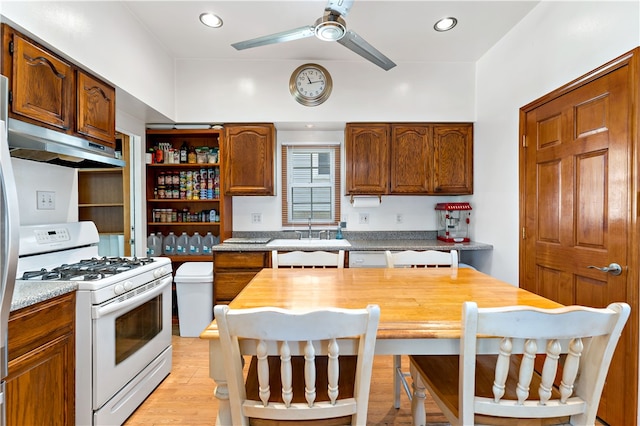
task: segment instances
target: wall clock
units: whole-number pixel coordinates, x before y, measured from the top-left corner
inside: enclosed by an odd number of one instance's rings
[[[332,90],[332,80],[328,71],[323,67],[317,64],[309,63],[300,66],[294,70],[290,78],[289,87],[291,93],[295,100],[301,104],[307,106],[316,106],[321,104],[327,100]]]

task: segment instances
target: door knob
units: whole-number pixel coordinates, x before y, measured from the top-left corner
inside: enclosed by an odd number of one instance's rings
[[[610,265],[606,267],[588,266],[588,268],[598,269],[598,270],[603,272],[607,272],[615,276],[617,276],[621,274],[622,273],[622,269],[620,265],[616,263],[611,263]]]

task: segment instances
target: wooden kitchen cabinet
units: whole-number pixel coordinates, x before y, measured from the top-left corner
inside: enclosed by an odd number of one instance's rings
[[[10,313],[8,329],[8,375],[6,381],[6,413],[7,425],[71,425],[75,423],[75,291]]]
[[[392,123],[388,124],[374,123],[347,123],[345,135],[346,159],[346,186],[348,195],[460,195],[473,193],[473,125],[469,123],[453,123],[449,124],[429,123]]]
[[[119,134],[116,140],[116,151],[122,152],[126,167],[120,168],[102,168],[96,169],[88,168],[78,169],[78,217],[80,221],[94,221],[100,235],[123,235],[124,247],[117,247],[111,246],[112,255],[116,255],[121,248],[123,256],[131,256],[131,223],[130,200],[130,166],[129,155],[130,149],[128,136]]]
[[[124,221],[124,210],[128,200],[124,195],[123,172],[121,168],[114,168],[110,169],[78,169],[78,184],[79,220],[90,220],[94,222],[100,234],[123,234],[125,230]]]
[[[224,177],[221,171],[223,167],[223,156],[222,131],[217,129],[180,129],[156,130],[148,129],[146,135],[147,150],[164,147],[178,151],[185,143],[192,151],[206,146],[211,154],[218,149],[218,161],[210,162],[209,157],[201,163],[174,163],[165,158],[162,163],[146,164],[146,194],[147,236],[151,233],[161,233],[165,237],[172,231],[178,238],[184,231],[191,237],[196,231],[203,237],[210,231],[222,241],[230,237],[232,230],[232,200],[230,196],[220,194]],[[211,261],[212,254],[198,256],[188,255],[170,255],[175,271],[183,261]],[[216,211],[217,220],[211,220],[211,209]]]
[[[2,23],[2,74],[9,78],[9,117],[52,129],[67,134],[82,137],[111,148],[115,147],[115,89],[74,64],[64,59],[7,25]]]
[[[263,124],[239,124],[225,125],[225,132],[223,156],[224,160],[224,195],[257,195],[262,196],[275,194],[274,177],[274,161],[276,136],[275,136],[275,125],[269,123]]]
[[[390,128],[388,124],[347,124],[345,136],[345,149],[347,161],[346,168],[347,194],[389,194],[389,166],[390,144],[389,136]]]
[[[269,252],[222,252],[216,251],[213,256],[214,268],[214,304],[227,304],[231,302],[258,272],[264,268],[270,265]]]

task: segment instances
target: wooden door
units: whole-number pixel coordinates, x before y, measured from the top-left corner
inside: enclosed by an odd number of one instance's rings
[[[380,195],[389,193],[389,157],[390,153],[389,136],[389,124],[367,124],[347,124],[345,135],[346,179],[346,188],[347,194],[373,194]]]
[[[424,194],[430,192],[430,184],[433,172],[431,167],[433,152],[431,125],[391,125],[391,158],[390,167],[391,171],[390,184],[390,193],[395,194]]]
[[[635,106],[638,76],[636,54],[621,58],[523,108],[521,112],[521,207],[522,241],[520,253],[520,286],[562,303],[602,307],[612,302],[625,301],[632,306],[632,314],[617,348],[607,379],[598,414],[607,423],[613,425],[635,424],[637,401],[638,318],[637,311],[637,214],[637,162],[635,158],[637,137],[631,133],[637,131]],[[590,266],[604,267],[617,262],[622,268],[622,273],[618,275],[601,271]]]

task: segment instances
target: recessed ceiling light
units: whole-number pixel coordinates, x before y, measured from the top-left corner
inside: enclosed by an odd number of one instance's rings
[[[308,128],[312,128],[316,126],[313,124],[306,124],[305,127]]]
[[[442,32],[450,30],[454,27],[455,27],[457,23],[457,19],[454,17],[446,17],[437,21],[434,26],[434,29],[439,32]]]
[[[209,27],[216,28],[220,28],[223,24],[223,23],[222,19],[218,16],[212,13],[202,13],[199,17],[200,21],[205,25]]]

